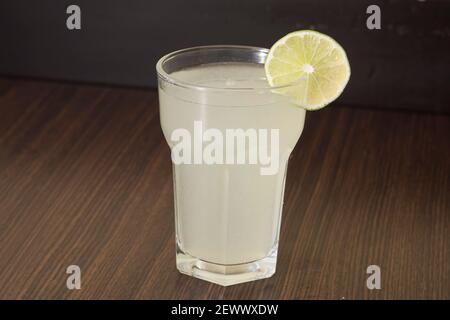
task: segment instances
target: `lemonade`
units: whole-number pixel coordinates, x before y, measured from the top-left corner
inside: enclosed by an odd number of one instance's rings
[[[171,133],[178,128],[185,128],[192,132],[194,121],[203,120],[204,129],[215,128],[223,132],[228,128],[255,129],[279,129],[278,171],[272,175],[261,175],[260,166],[252,164],[190,164],[174,165],[173,170],[175,190],[176,228],[178,252],[177,263],[180,270],[189,274],[195,271],[197,260],[222,266],[224,271],[227,266],[245,264],[264,259],[271,260],[260,264],[259,276],[269,276],[274,272],[288,158],[302,132],[306,111],[294,105],[285,98],[268,89],[263,65],[255,63],[223,63],[221,64],[208,64],[176,72],[170,75],[176,80],[221,89],[207,94],[200,90],[185,90],[181,88],[160,88],[159,94],[161,107],[160,112],[162,128],[169,146],[173,147],[174,143],[171,139]],[[257,277],[248,266],[243,266],[244,273],[250,272],[249,280]],[[254,88],[254,90],[238,90],[241,88]]]

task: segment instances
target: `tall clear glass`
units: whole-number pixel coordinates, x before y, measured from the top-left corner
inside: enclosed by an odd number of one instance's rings
[[[288,159],[302,132],[306,111],[292,104],[282,92],[293,88],[289,86],[275,88],[270,86],[265,78],[264,65],[268,49],[240,46],[207,46],[185,49],[171,53],[161,58],[157,64],[161,126],[166,140],[172,150],[176,233],[176,262],[178,270],[182,273],[225,286],[270,277],[275,273],[283,199]],[[181,133],[189,133],[191,141],[184,141],[183,147],[191,147],[180,152]],[[211,153],[211,141],[220,139],[224,145]],[[173,161],[176,148],[179,157],[193,159],[182,163]],[[244,145],[237,141],[238,137],[228,133],[233,131],[244,136]],[[238,159],[238,147],[242,147],[246,157]],[[214,154],[215,160],[207,159],[205,154]],[[251,153],[259,159],[251,159]]]

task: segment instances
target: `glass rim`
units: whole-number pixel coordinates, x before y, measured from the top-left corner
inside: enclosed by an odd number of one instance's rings
[[[267,81],[267,86],[249,87],[226,87],[201,85],[173,78],[171,75],[164,70],[163,65],[165,62],[181,54],[191,52],[212,50],[213,49],[222,49],[227,50],[240,49],[258,52],[267,56],[269,52],[269,49],[260,47],[240,45],[207,45],[205,46],[198,46],[181,49],[169,53],[161,57],[156,64],[156,69],[158,78],[171,84],[182,88],[199,90],[232,91],[257,91],[274,90],[288,88],[297,85],[299,81],[292,82],[284,85],[276,86],[271,86]]]

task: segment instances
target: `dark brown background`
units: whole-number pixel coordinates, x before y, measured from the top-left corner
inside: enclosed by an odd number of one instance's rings
[[[450,68],[450,0],[409,1],[399,0],[382,1],[280,0],[233,0],[221,1],[199,0],[190,1],[108,0],[42,0],[38,1],[16,0],[1,0],[0,5],[0,74],[17,75],[136,86],[155,86],[156,79],[154,66],[158,58],[171,51],[197,45],[220,44],[242,44],[269,47],[278,39],[290,31],[312,28],[329,34],[341,43],[348,53],[352,68],[352,76],[349,86],[339,101],[344,104],[355,106],[371,106],[396,109],[403,108],[450,112],[450,96],[448,92]],[[66,9],[69,4],[77,4],[81,7],[82,29],[78,31],[69,31],[66,27]],[[371,31],[366,28],[366,9],[369,4],[377,4],[381,7],[382,29]]]

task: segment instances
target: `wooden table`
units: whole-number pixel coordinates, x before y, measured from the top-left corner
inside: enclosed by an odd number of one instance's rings
[[[450,299],[450,116],[442,115],[382,111],[336,107],[308,114],[305,129],[290,161],[284,208],[277,274],[269,279],[225,288],[179,274],[175,267],[173,202],[170,155],[159,126],[157,95],[155,91],[20,80],[3,78],[0,82],[0,298],[5,299],[181,299],[261,299]],[[66,268],[74,263],[82,269],[82,290],[68,290]],[[381,267],[381,290],[367,290],[367,267],[373,264]]]

